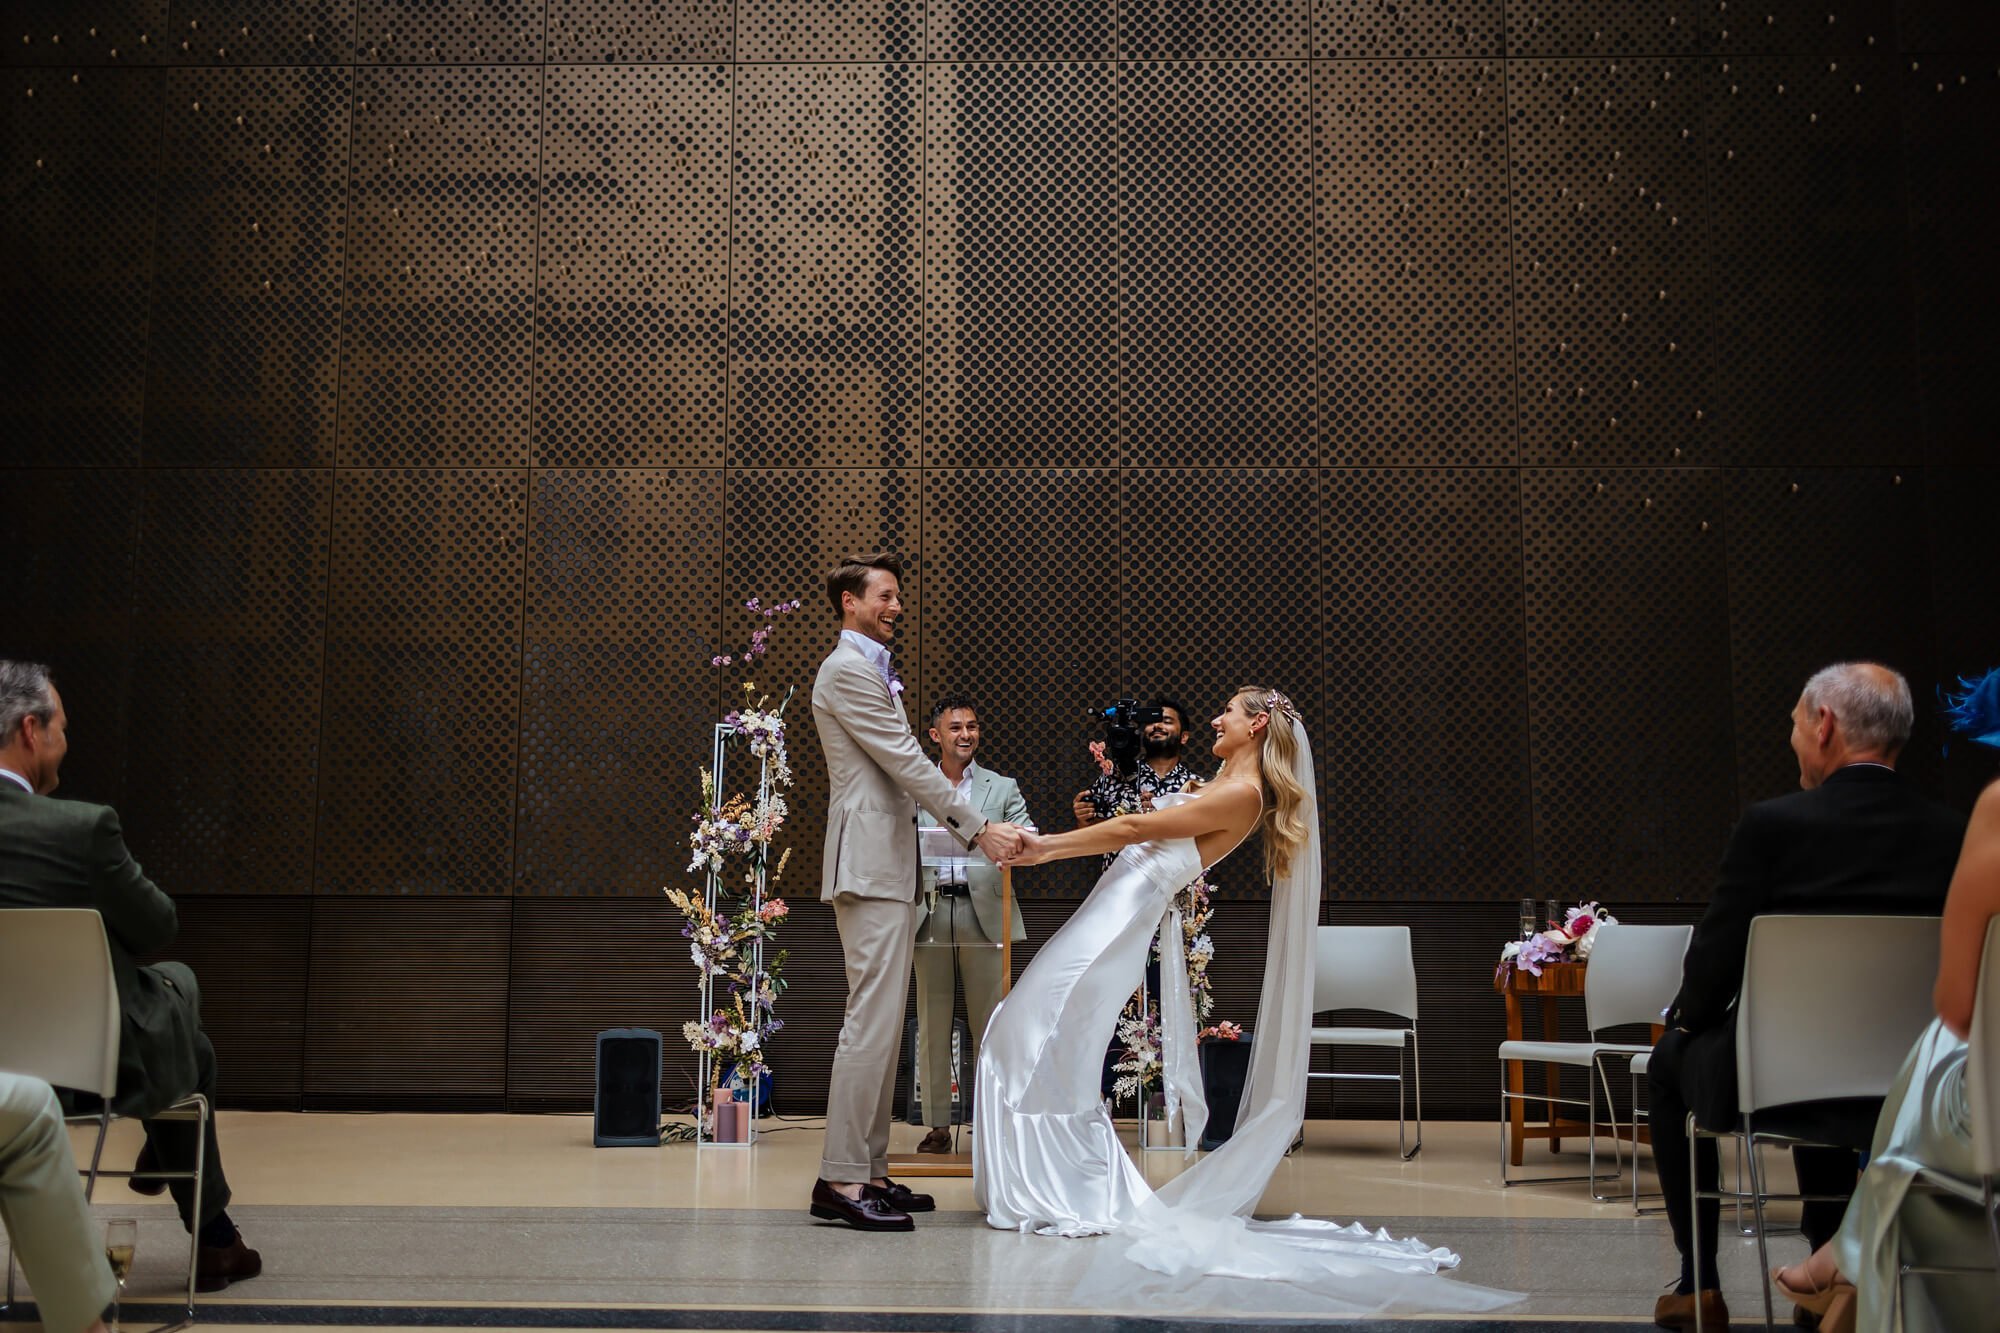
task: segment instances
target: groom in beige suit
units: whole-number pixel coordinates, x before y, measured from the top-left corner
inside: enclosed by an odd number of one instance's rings
[[[841,637],[820,667],[813,690],[813,712],[828,771],[830,798],[823,862],[822,900],[833,904],[850,989],[830,1079],[824,1153],[810,1208],[811,1216],[869,1231],[912,1231],[911,1212],[932,1210],[935,1201],[887,1178],[887,1153],[896,1062],[911,973],[918,884],[917,807],[919,803],[960,839],[999,861],[1017,852],[1020,838],[1015,826],[988,822],[927,759],[912,733],[889,648],[902,614],[900,557],[884,554],[850,558],[825,576],[829,601],[841,621]]]

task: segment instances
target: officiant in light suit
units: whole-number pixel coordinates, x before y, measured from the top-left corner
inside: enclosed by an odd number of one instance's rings
[[[1002,940],[1003,916],[1013,941],[1026,938],[1018,913],[1002,904],[1002,871],[984,858],[968,857],[944,866],[923,865],[916,944],[914,951],[918,1022],[917,1055],[923,1122],[930,1130],[917,1149],[928,1154],[951,1151],[951,1043],[957,978],[964,980],[970,1042],[960,1054],[961,1087],[969,1100],[979,1040],[1004,991]],[[939,769],[961,798],[989,821],[1034,828],[1017,782],[973,762],[982,737],[976,705],[966,693],[946,693],[933,702],[928,736],[940,751]],[[919,816],[922,826],[937,826],[927,813]]]
[[[818,670],[810,702],[829,777],[829,806],[820,897],[833,906],[849,991],[828,1089],[825,1147],[809,1210],[812,1217],[869,1232],[913,1230],[910,1213],[934,1210],[935,1200],[887,1178],[887,1151],[896,1067],[912,965],[919,863],[917,806],[930,810],[960,843],[976,842],[989,858],[1006,859],[1020,848],[1019,830],[987,819],[962,800],[918,745],[901,699],[902,685],[890,648],[902,615],[900,558],[888,554],[850,558],[825,576],[828,598],[841,623],[841,635]]]

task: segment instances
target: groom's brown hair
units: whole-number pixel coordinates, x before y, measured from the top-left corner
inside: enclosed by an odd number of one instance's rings
[[[859,599],[864,591],[868,575],[874,570],[883,570],[892,574],[901,585],[905,569],[903,559],[895,553],[879,552],[871,554],[848,557],[825,575],[825,584],[835,619],[843,618],[842,598],[844,593],[852,593]]]

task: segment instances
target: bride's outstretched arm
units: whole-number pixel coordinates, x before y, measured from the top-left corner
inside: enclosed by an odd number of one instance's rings
[[[1261,813],[1261,799],[1255,789],[1239,781],[1213,784],[1199,800],[1183,801],[1162,809],[1105,820],[1081,828],[1053,835],[1023,834],[1023,852],[1009,864],[1028,865],[1113,852],[1135,843],[1170,838],[1197,838],[1214,832],[1246,833]]]

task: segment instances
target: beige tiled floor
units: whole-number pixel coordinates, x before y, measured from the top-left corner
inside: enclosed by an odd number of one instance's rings
[[[353,1206],[779,1209],[801,1206],[813,1178],[821,1141],[820,1120],[772,1126],[753,1152],[671,1145],[658,1149],[593,1149],[588,1116],[223,1113],[217,1129],[232,1188],[239,1203],[302,1206]],[[1629,1203],[1594,1204],[1581,1184],[1498,1187],[1497,1132],[1492,1125],[1442,1121],[1426,1125],[1424,1150],[1408,1163],[1397,1157],[1394,1123],[1308,1121],[1305,1148],[1282,1165],[1258,1211],[1336,1216],[1511,1218],[1630,1218]],[[936,1179],[924,1182],[944,1210],[972,1210],[970,1181]],[[1543,1146],[1530,1144],[1526,1170],[1569,1175],[1582,1169],[1580,1152],[1551,1158]],[[127,1167],[140,1142],[136,1125],[120,1123],[106,1149],[106,1165]],[[1144,1153],[1143,1163],[1156,1185],[1182,1169],[1178,1153]],[[892,1151],[912,1150],[921,1130],[898,1125]],[[106,1181],[97,1198],[104,1204],[131,1197],[120,1182]],[[80,1160],[88,1144],[77,1130]]]

